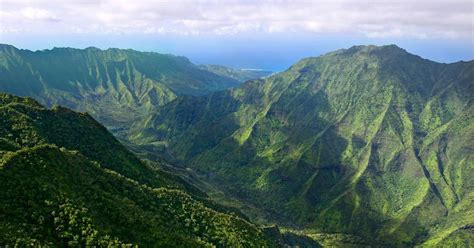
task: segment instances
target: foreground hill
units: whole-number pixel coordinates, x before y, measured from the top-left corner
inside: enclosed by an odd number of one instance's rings
[[[102,123],[110,127],[126,127],[129,122],[138,118],[154,107],[162,105],[172,100],[178,95],[200,95],[238,85],[238,81],[228,77],[221,76],[205,70],[201,70],[184,57],[147,52],[140,52],[132,50],[114,49],[101,50],[96,48],[79,49],[65,48],[37,51],[21,50],[9,45],[0,44],[0,91],[20,95],[33,97],[48,106],[58,104],[76,110],[89,112]]]
[[[265,77],[269,76],[274,73],[270,71],[269,71],[254,69],[236,69],[218,65],[199,65],[199,69],[200,68],[204,70],[207,70],[216,74],[232,78],[240,82],[244,82],[249,80],[262,78]]]
[[[395,46],[358,46],[340,50],[319,57],[303,59],[286,71],[264,79],[250,81],[237,88],[204,96],[191,96],[179,97],[159,110],[145,122],[136,123],[130,137],[136,144],[151,144],[164,151],[168,158],[186,165],[235,196],[285,218],[286,222],[315,231],[356,234],[374,242],[395,245],[472,245],[474,241],[474,158],[473,154],[474,140],[474,61],[444,64],[423,59]]]
[[[277,245],[264,235],[263,231],[233,213],[226,211],[202,198],[202,193],[171,175],[157,171],[143,164],[88,115],[76,113],[64,108],[46,109],[32,99],[0,94],[0,188],[0,246],[42,246],[65,247],[105,246],[190,247],[230,246],[235,247],[273,247]]]

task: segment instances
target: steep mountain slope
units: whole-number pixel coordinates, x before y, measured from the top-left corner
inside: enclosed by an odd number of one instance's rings
[[[216,74],[232,78],[240,82],[244,82],[249,80],[262,78],[265,77],[269,76],[274,73],[270,71],[251,69],[235,69],[223,66],[217,65],[199,65],[199,69],[200,68],[204,70],[207,70]]]
[[[77,150],[90,159],[98,162],[105,168],[111,169],[127,177],[148,185],[154,187],[169,186],[173,185],[178,188],[187,189],[201,196],[202,193],[173,176],[143,165],[137,157],[130,152],[121,144],[101,125],[86,113],[77,113],[65,108],[58,106],[50,110],[44,108],[37,102],[29,98],[21,98],[0,93],[1,118],[0,143],[4,151],[14,151],[23,148],[46,144],[53,144],[71,150]]]
[[[199,95],[235,86],[240,83],[233,79],[217,75],[206,70],[201,70],[184,57],[147,52],[139,52],[132,50],[112,49],[102,50],[95,48],[80,49],[64,48],[55,48],[51,50],[36,51],[20,50],[12,46],[0,44],[0,91],[26,96],[30,96],[49,106],[59,104],[80,111],[87,111],[108,127],[127,126],[129,122],[138,118],[154,107],[163,105],[173,99],[178,95]]]
[[[185,164],[234,195],[286,218],[289,222],[317,231],[356,234],[376,242],[411,246],[425,243],[429,245],[454,242],[468,236],[472,243],[474,208],[474,155],[474,110],[473,106],[474,78],[474,62],[442,64],[420,58],[392,45],[383,47],[369,46],[358,46],[313,58],[303,59],[286,71],[265,79],[250,81],[240,87],[199,97],[187,96],[178,98],[158,111],[145,122],[136,123],[130,137],[136,144],[151,144],[165,151],[169,158]]]
[[[127,246],[137,245],[147,247],[206,247],[221,246],[244,247],[272,247],[277,246],[261,230],[233,213],[227,213],[218,206],[202,198],[197,200],[180,189],[188,189],[192,187],[170,175],[148,168],[116,141],[105,129],[86,114],[79,114],[63,108],[46,109],[32,99],[0,94],[0,188],[0,246],[51,246],[55,247],[74,246]]]

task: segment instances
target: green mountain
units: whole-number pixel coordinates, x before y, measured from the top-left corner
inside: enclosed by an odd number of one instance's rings
[[[369,46],[358,46],[333,52],[322,56],[301,60],[286,71],[264,79],[249,81],[237,88],[201,96],[183,96],[162,107],[144,121],[135,124],[129,136],[135,144],[153,146],[169,159],[187,166],[210,182],[234,196],[261,208],[285,225],[296,226],[313,232],[353,234],[364,238],[374,244],[396,246],[433,245],[472,246],[474,242],[474,104],[474,61],[449,64],[436,63],[411,54],[400,48],[392,45],[383,47]]]
[[[31,96],[48,106],[58,104],[79,111],[86,111],[108,127],[126,127],[131,121],[139,119],[152,109],[162,105],[172,100],[178,95],[199,95],[236,86],[240,83],[232,78],[217,75],[206,70],[201,70],[184,57],[147,52],[140,52],[132,50],[113,49],[101,50],[93,47],[85,49],[57,48],[33,52],[28,50],[21,50],[9,45],[0,44],[0,91],[25,96]]]
[[[225,209],[207,200],[204,194],[176,177],[147,166],[126,149],[110,134],[87,114],[77,113],[61,107],[46,109],[32,99],[0,94],[0,188],[0,246],[5,247],[87,247],[133,247],[137,246],[150,247],[275,247],[277,243],[269,238],[267,231],[258,228],[233,212]]]
[[[248,81],[248,80],[257,79],[269,76],[274,73],[271,71],[262,70],[254,69],[236,69],[223,66],[219,65],[199,65],[199,69],[207,70],[218,75],[219,75],[232,78],[242,83]]]

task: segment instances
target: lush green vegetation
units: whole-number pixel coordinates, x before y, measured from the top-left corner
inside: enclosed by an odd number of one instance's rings
[[[269,76],[274,73],[270,71],[250,69],[235,69],[223,66],[217,65],[199,65],[199,68],[206,70],[207,70],[216,74],[219,75],[232,78],[240,82],[245,82],[249,80],[261,78]]]
[[[474,241],[474,158],[473,154],[474,140],[474,61],[442,64],[420,58],[394,46],[358,46],[333,52],[319,57],[303,59],[284,72],[247,82],[236,88],[222,91],[256,75],[217,66],[196,67],[182,57],[115,49],[101,50],[93,48],[82,50],[64,48],[33,52],[0,45],[0,90],[34,97],[48,106],[58,103],[92,114],[77,113],[62,107],[46,109],[32,99],[0,94],[0,181],[2,185],[0,211],[0,244],[64,246],[88,245],[195,246],[252,246],[299,245],[305,247],[334,246],[356,247],[369,245],[376,246],[471,247]],[[105,124],[136,153],[152,162],[144,163],[126,149],[90,116]],[[282,234],[276,227],[259,228],[250,223],[240,210],[259,223],[276,223],[285,227]],[[225,207],[215,203],[203,192],[220,201]]]
[[[63,108],[46,109],[32,99],[0,94],[0,188],[0,246],[13,245],[21,247],[29,246],[74,247],[96,246],[127,247],[137,246],[155,247],[273,247],[277,245],[263,231],[235,214],[204,199],[204,194],[178,178],[148,167],[127,150],[99,124],[86,114],[79,114]]]
[[[55,48],[51,50],[36,51],[20,50],[12,46],[0,44],[0,91],[20,95],[33,97],[47,106],[58,104],[79,111],[86,111],[109,128],[125,128],[132,121],[140,118],[151,110],[172,100],[178,95],[198,95],[235,86],[240,83],[232,78],[217,75],[207,70],[201,70],[184,57],[147,52],[139,52],[132,50],[112,49],[102,50],[95,48],[80,49],[64,48]]]
[[[237,88],[202,96],[180,96],[144,121],[136,122],[128,138],[138,145],[156,146],[154,151],[161,151],[169,159],[189,167],[208,181],[237,197],[271,213],[283,224],[294,225],[320,233],[348,233],[362,237],[369,243],[408,246],[419,245],[464,244],[464,237],[472,239],[474,184],[473,156],[474,118],[473,98],[474,86],[474,61],[442,64],[420,58],[394,46],[357,46],[349,49],[339,50],[319,57],[303,59],[286,71],[264,79],[250,81]]]

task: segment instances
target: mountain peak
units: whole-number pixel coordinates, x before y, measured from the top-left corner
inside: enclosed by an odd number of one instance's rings
[[[431,66],[439,63],[426,59],[414,54],[410,53],[404,49],[393,44],[389,45],[378,46],[374,45],[356,45],[346,49],[341,49],[315,57],[304,58],[291,67],[297,69],[311,65],[323,63],[339,64],[343,60],[349,63],[365,60],[364,61],[372,60],[384,66],[402,65],[408,65],[414,63],[420,63]]]
[[[8,44],[4,44],[0,43],[0,51],[5,52],[10,52],[19,50],[17,48],[13,46]]]
[[[375,45],[359,45],[353,46],[347,49],[343,49],[339,50],[336,51],[335,54],[342,55],[349,55],[349,56],[362,54],[379,56],[383,56],[409,54],[406,50],[397,46],[397,45],[392,44],[390,45],[377,46]]]
[[[392,60],[393,59],[397,60],[400,58],[407,56],[413,58],[424,59],[408,52],[404,49],[394,44],[379,46],[375,45],[355,45],[349,48],[336,50],[319,56],[313,57],[304,58],[299,62],[294,65],[303,65],[314,62],[320,59],[327,58],[334,58],[338,57],[340,58],[351,59],[358,56],[379,58],[384,60],[388,59]]]
[[[4,49],[7,48],[16,48],[14,46],[7,44],[0,43],[0,48]]]
[[[101,49],[93,46],[91,46],[86,48],[85,49],[85,50],[98,51],[103,51]]]
[[[375,45],[369,44],[371,45],[355,45],[349,48],[348,50],[352,49],[359,50],[399,50],[404,51],[404,49],[394,44],[384,45]]]

